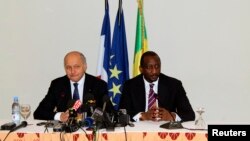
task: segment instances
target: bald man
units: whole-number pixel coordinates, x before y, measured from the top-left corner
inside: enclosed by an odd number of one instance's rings
[[[54,79],[51,83],[47,94],[42,100],[37,108],[34,113],[34,119],[49,120],[58,120],[63,122],[67,121],[69,116],[67,103],[73,100],[74,94],[74,90],[75,88],[74,83],[77,83],[77,85],[79,96],[79,100],[84,101],[86,93],[91,93],[96,101],[96,107],[103,107],[103,99],[102,101],[104,95],[108,95],[107,83],[105,81],[101,80],[96,77],[86,73],[87,67],[86,59],[84,55],[77,51],[73,51],[66,54],[64,58],[64,68],[67,75]],[[107,106],[109,112],[113,109],[111,102]],[[88,109],[88,113],[90,113],[90,109]]]

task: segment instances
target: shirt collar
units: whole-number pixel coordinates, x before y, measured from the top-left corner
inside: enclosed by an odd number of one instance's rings
[[[145,86],[149,88],[149,85],[152,83],[155,85],[153,86],[158,86],[159,77],[156,81],[149,83],[151,82],[148,82],[143,75],[143,78]]]
[[[83,85],[83,84],[85,80],[85,73],[82,78],[77,82],[72,82],[74,81],[70,80],[71,85],[73,86],[74,83],[78,83],[78,85]]]

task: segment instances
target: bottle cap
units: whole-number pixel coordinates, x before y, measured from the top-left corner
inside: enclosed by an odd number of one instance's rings
[[[18,101],[18,97],[16,96],[14,96],[14,101]]]

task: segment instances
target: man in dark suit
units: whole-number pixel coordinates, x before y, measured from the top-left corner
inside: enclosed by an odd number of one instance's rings
[[[37,108],[34,113],[34,119],[51,120],[59,120],[64,122],[68,120],[69,115],[68,108],[68,104],[73,99],[77,100],[78,99],[82,101],[82,103],[86,103],[88,98],[84,96],[86,96],[94,98],[96,107],[103,107],[103,96],[108,95],[108,91],[106,82],[86,73],[87,65],[85,56],[81,53],[76,51],[72,51],[67,54],[64,59],[64,66],[66,75],[58,78],[52,81],[47,94],[41,102]],[[106,106],[110,108],[107,110],[111,111],[113,107],[112,106],[111,101],[108,106]],[[77,97],[75,97],[74,92],[76,88],[78,90]],[[88,108],[88,112],[90,112],[90,108]],[[78,85],[74,86],[76,82]]]
[[[120,109],[126,109],[128,113],[134,121],[145,120],[149,120],[180,121],[189,121],[195,119],[195,114],[192,108],[185,91],[182,85],[181,81],[171,77],[165,75],[161,73],[161,62],[159,56],[155,52],[151,51],[146,51],[142,56],[140,62],[140,70],[141,74],[129,80],[124,83],[123,88],[122,94],[120,102]]]

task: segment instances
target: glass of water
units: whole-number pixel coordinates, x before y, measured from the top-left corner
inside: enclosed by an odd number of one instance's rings
[[[31,110],[31,106],[28,104],[21,104],[20,107],[20,113],[24,120],[26,121],[29,116],[30,116]]]
[[[205,111],[203,107],[199,107],[201,108],[198,108],[196,112],[198,113],[198,117],[195,121],[195,125],[196,129],[206,129],[206,124],[202,116],[202,115]]]

